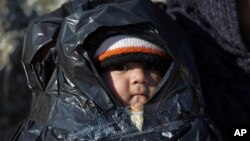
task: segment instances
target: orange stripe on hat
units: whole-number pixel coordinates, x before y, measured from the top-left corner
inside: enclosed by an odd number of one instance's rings
[[[110,50],[107,51],[102,54],[101,54],[95,58],[99,61],[105,60],[104,59],[109,57],[112,56],[116,55],[120,55],[128,53],[142,53],[151,54],[158,55],[164,57],[165,57],[165,53],[161,51],[149,48],[142,47],[137,47],[139,46],[135,47],[129,47],[121,48]]]
[[[120,55],[128,53],[142,53],[158,55],[162,57],[166,57],[166,55],[163,49],[152,43],[147,41],[140,38],[127,35],[117,35],[109,38],[104,41],[97,50],[94,55],[94,57],[97,61],[101,61],[108,57],[116,55]]]

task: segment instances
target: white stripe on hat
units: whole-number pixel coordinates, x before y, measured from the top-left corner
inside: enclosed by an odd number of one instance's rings
[[[154,50],[157,52],[162,52],[163,55],[165,51],[156,45],[140,38],[127,35],[117,35],[106,39],[100,46],[97,50],[94,55],[94,58],[96,58],[101,55],[105,53],[105,52],[109,52],[111,51],[123,49],[123,50],[126,48],[142,48],[146,50],[148,49],[153,50]]]

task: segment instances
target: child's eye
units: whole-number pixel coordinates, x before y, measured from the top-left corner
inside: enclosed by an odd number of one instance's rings
[[[146,70],[156,70],[156,69],[155,65],[154,65],[150,63],[146,63],[144,67]]]
[[[121,71],[128,70],[128,66],[125,64],[119,64],[117,65],[111,66],[110,70],[111,69],[112,70]]]

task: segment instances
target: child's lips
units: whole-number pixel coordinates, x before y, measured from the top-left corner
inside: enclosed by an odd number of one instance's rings
[[[130,100],[130,104],[140,103],[145,104],[149,99],[149,95],[146,94],[148,93],[133,93],[130,98],[132,98]]]
[[[148,95],[144,94],[142,94],[138,93],[140,94],[135,94],[132,96],[140,96],[148,98]]]

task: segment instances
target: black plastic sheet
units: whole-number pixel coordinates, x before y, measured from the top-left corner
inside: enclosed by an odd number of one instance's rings
[[[25,123],[23,123],[11,139],[20,141],[45,140],[53,141],[60,140],[116,140],[144,141],[159,140],[187,140],[191,141],[206,140],[219,140],[219,133],[207,119],[204,110],[204,106],[201,91],[199,78],[191,50],[184,34],[180,28],[157,6],[146,0],[97,1],[76,0],[72,2],[64,4],[61,8],[42,17],[28,27],[26,31],[23,52],[23,63],[28,81],[28,85],[32,91],[33,98],[30,116]],[[103,28],[116,28],[116,27],[127,26],[127,32],[140,36],[153,35],[160,39],[162,45],[168,54],[173,58],[173,62],[160,83],[156,95],[145,105],[144,116],[144,125],[142,131],[139,131],[132,123],[129,116],[127,107],[122,107],[107,89],[91,60],[91,55],[96,48],[87,46],[86,43],[93,34]],[[144,31],[145,34],[140,34],[142,29],[130,28],[140,24],[150,25],[152,30]]]

